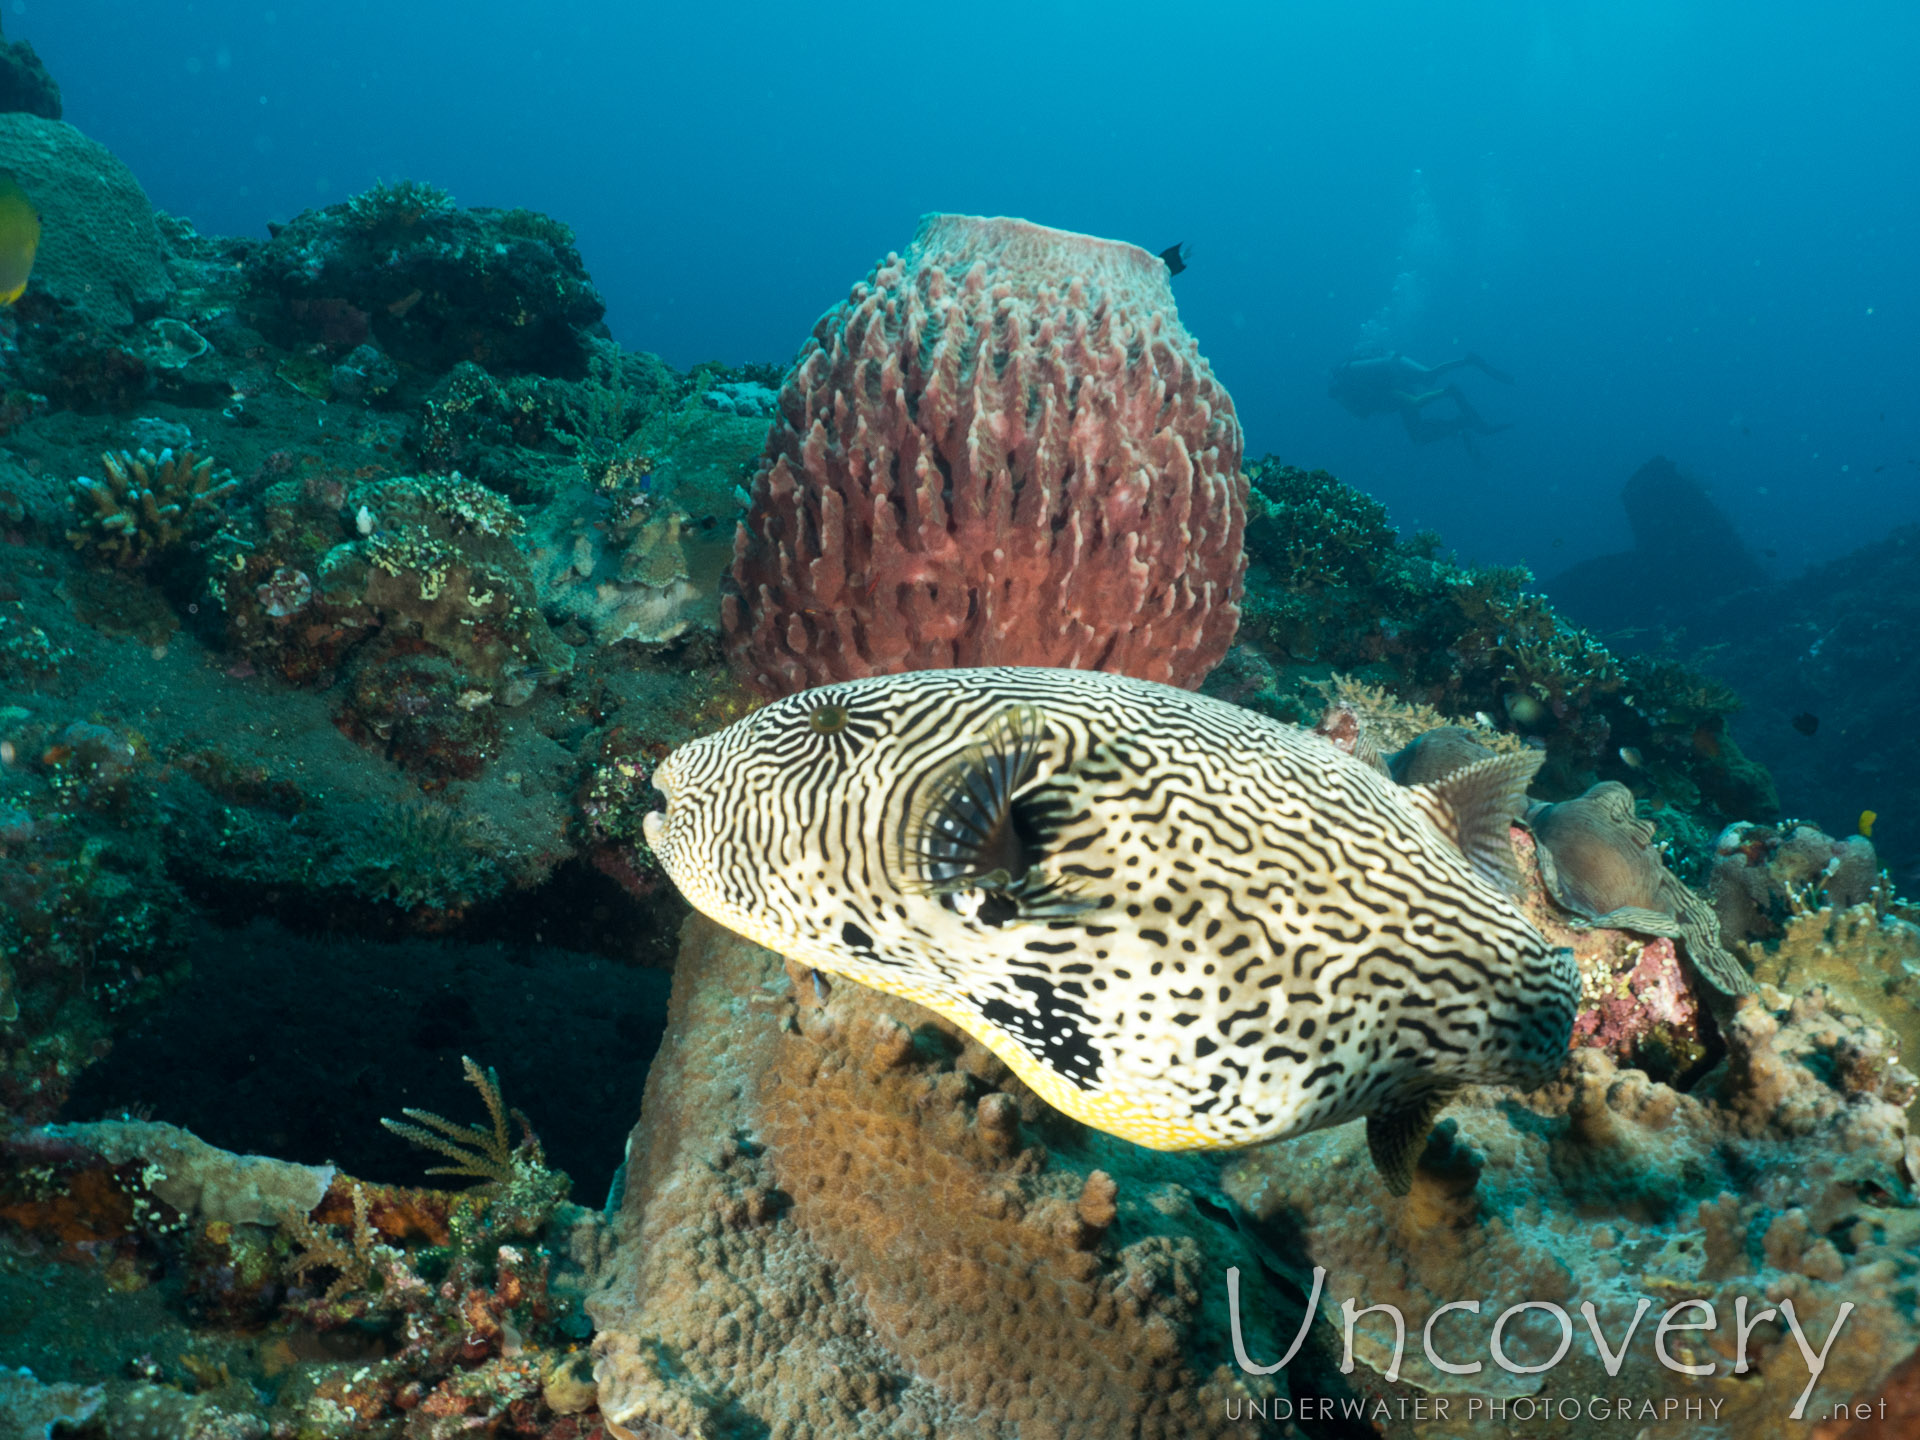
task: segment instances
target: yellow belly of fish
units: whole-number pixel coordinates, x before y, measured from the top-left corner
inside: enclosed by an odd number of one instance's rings
[[[991,1050],[1048,1105],[1093,1128],[1154,1150],[1230,1149],[1247,1142],[1229,1142],[1192,1124],[1153,1114],[1149,1109],[1121,1094],[1083,1090],[1040,1063],[1012,1037],[979,1021],[979,1017],[953,1010],[933,1000],[918,1001],[946,1017]]]
[[[803,955],[793,955],[797,961],[845,980],[907,999],[946,1018],[990,1050],[1046,1103],[1072,1118],[1101,1131],[1154,1150],[1234,1149],[1253,1142],[1245,1139],[1228,1140],[1193,1123],[1154,1114],[1148,1106],[1119,1093],[1085,1091],[1036,1060],[1015,1038],[983,1021],[979,1015],[952,1003],[945,995],[890,978],[884,982],[854,977]],[[726,912],[714,917],[744,937],[778,954],[792,955],[796,948],[793,935]],[[687,896],[701,909],[701,897]]]

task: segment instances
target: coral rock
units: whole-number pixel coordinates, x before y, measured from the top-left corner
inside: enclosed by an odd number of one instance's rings
[[[75,1384],[42,1384],[25,1366],[15,1371],[0,1367],[0,1435],[17,1436],[22,1440],[45,1440],[53,1435],[56,1425],[85,1423],[100,1408],[104,1392],[101,1386],[83,1386]]]
[[[153,1194],[182,1213],[209,1222],[276,1224],[290,1209],[305,1213],[319,1204],[335,1174],[333,1166],[312,1167],[260,1156],[236,1155],[208,1144],[187,1130],[159,1122],[120,1120],[45,1127],[48,1139],[81,1145],[116,1165],[138,1160],[145,1165],[144,1181]]]
[[[1734,941],[1777,937],[1787,916],[1826,906],[1841,909],[1886,898],[1873,842],[1859,834],[1840,842],[1805,823],[1776,828],[1742,822],[1727,827],[1716,840],[1708,890],[1723,933]]]
[[[1849,1074],[1844,1056],[1874,1049],[1875,1027],[1811,992],[1796,999],[1744,997],[1723,1029],[1729,1062],[1689,1095],[1591,1050],[1578,1051],[1558,1082],[1525,1096],[1488,1089],[1468,1090],[1449,1112],[1459,1132],[1428,1148],[1409,1197],[1383,1198],[1371,1173],[1362,1126],[1351,1125],[1248,1151],[1231,1163],[1225,1185],[1253,1224],[1290,1263],[1327,1268],[1323,1313],[1339,1335],[1341,1299],[1399,1307],[1410,1336],[1399,1381],[1431,1394],[1647,1395],[1724,1401],[1686,1432],[1719,1440],[1777,1434],[1808,1379],[1808,1367],[1784,1325],[1762,1326],[1747,1339],[1745,1378],[1731,1383],[1737,1297],[1752,1311],[1790,1298],[1807,1333],[1824,1338],[1844,1302],[1855,1306],[1807,1408],[1809,1422],[1838,1400],[1873,1391],[1920,1337],[1907,1297],[1919,1271],[1920,1214],[1899,1176],[1908,1137],[1880,1074]],[[1435,1352],[1455,1362],[1485,1356],[1493,1316],[1512,1303],[1553,1301],[1575,1317],[1576,1338],[1560,1365],[1546,1367],[1563,1334],[1559,1322],[1532,1311],[1505,1326],[1505,1354],[1541,1373],[1515,1374],[1488,1364],[1461,1378],[1431,1368],[1415,1338],[1436,1307],[1464,1296],[1482,1300],[1480,1317],[1450,1316],[1433,1328]],[[1691,1357],[1712,1370],[1693,1379],[1656,1361],[1651,1332],[1670,1305],[1696,1297],[1711,1302],[1719,1321]],[[1615,1345],[1642,1296],[1654,1302],[1611,1383],[1578,1316],[1588,1302]],[[1371,1320],[1356,1328],[1355,1357],[1382,1378],[1392,1364],[1392,1326]],[[1446,1153],[1465,1137],[1483,1160],[1466,1205]],[[1458,1430],[1409,1424],[1404,1413],[1380,1426],[1383,1436],[1450,1436]],[[1563,1432],[1633,1436],[1639,1422]]]
[[[779,695],[829,681],[922,668],[1014,663],[1097,669],[1193,687],[1225,654],[1239,620],[1247,488],[1240,467],[1243,440],[1229,399],[1177,319],[1163,262],[1134,247],[1012,220],[930,215],[904,258],[892,254],[820,323],[785,384],[736,543],[731,592],[722,600],[729,655],[749,685]]]
[[[165,301],[172,288],[152,205],[130,170],[104,147],[64,122],[23,113],[0,114],[0,154],[42,217],[42,236],[28,292],[87,310],[96,321],[122,327]]]
[[[1275,1351],[1275,1293],[1216,1198],[1209,1161],[1142,1150],[1049,1117],[1045,1148],[1030,1131],[1044,1108],[1013,1080],[981,1093],[991,1072],[947,1023],[904,1001],[852,984],[834,986],[826,1000],[773,956],[695,915],[683,933],[668,1037],[649,1076],[643,1115],[631,1138],[615,1250],[591,1299],[600,1405],[615,1434],[711,1437],[751,1432],[785,1440],[840,1440],[879,1435],[947,1440],[1218,1440],[1274,1433],[1248,1417],[1249,1399],[1273,1396],[1270,1383],[1232,1370],[1219,1289],[1226,1267],[1241,1267],[1250,1346]]]

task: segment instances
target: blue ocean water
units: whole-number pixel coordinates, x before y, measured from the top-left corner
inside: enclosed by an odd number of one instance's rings
[[[1434,527],[1469,559],[1527,562],[1543,575],[1628,543],[1617,492],[1635,466],[1661,452],[1701,479],[1776,577],[1850,550],[1920,516],[1920,272],[1920,108],[1913,103],[1920,16],[1910,5],[1496,0],[1476,6],[1062,3],[944,7],[740,0],[723,7],[594,3],[544,9],[485,0],[128,4],[123,0],[9,0],[7,35],[35,43],[64,88],[68,118],[128,161],[156,203],[210,232],[251,233],[387,177],[442,184],[462,203],[542,208],[574,226],[617,338],[675,363],[786,361],[821,313],[930,210],[1012,214],[1159,248],[1188,241],[1194,256],[1176,286],[1183,317],[1236,399],[1252,453],[1330,469],[1387,502],[1402,527]],[[1488,419],[1514,427],[1480,444],[1414,447],[1391,417],[1357,420],[1326,397],[1327,369],[1365,343],[1436,361],[1472,349],[1516,378],[1463,382]]]

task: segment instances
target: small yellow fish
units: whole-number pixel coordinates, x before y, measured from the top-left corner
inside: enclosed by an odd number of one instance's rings
[[[23,294],[33,267],[41,230],[40,219],[29,198],[10,172],[0,170],[0,305],[12,306]]]
[[[1858,832],[1862,837],[1871,838],[1874,824],[1877,819],[1877,812],[1868,809],[1861,812],[1858,822]]]

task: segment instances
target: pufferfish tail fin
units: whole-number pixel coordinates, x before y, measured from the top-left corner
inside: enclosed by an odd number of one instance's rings
[[[1410,1192],[1414,1167],[1426,1145],[1436,1117],[1452,1097],[1453,1087],[1441,1086],[1385,1101],[1367,1117],[1366,1131],[1370,1155],[1387,1189],[1394,1196],[1404,1196]]]
[[[1544,762],[1545,751],[1530,749],[1477,762],[1431,783],[1407,788],[1406,797],[1440,834],[1454,844],[1477,875],[1504,892],[1513,893],[1519,889],[1520,879],[1509,834],[1512,822],[1525,809],[1527,786]]]

